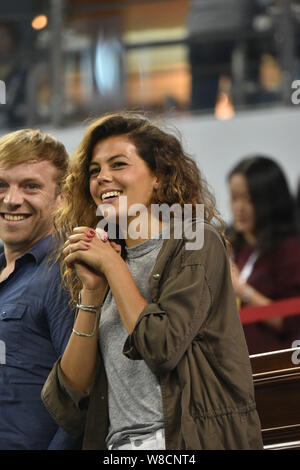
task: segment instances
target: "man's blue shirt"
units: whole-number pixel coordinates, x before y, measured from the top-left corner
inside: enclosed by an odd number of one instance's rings
[[[49,255],[53,246],[53,237],[49,236],[39,242],[30,250],[15,261],[15,270],[0,283],[0,449],[47,449],[55,435],[57,430],[57,426],[43,405],[40,394],[43,385],[54,363],[62,353],[70,336],[74,319],[73,313],[69,304],[69,294],[62,288],[59,265],[49,261]],[[6,265],[4,253],[0,257],[0,270]]]

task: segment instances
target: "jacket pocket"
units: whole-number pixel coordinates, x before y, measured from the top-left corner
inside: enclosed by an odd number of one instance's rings
[[[10,304],[3,304],[0,313],[0,340],[5,344],[6,354],[17,351],[21,347],[24,327],[24,323],[23,318],[28,305],[18,304],[8,303]]]

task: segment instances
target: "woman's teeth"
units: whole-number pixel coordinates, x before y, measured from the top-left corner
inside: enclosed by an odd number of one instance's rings
[[[113,197],[119,197],[121,193],[122,192],[116,191],[110,191],[112,192],[103,193],[101,197],[102,201],[108,198]]]

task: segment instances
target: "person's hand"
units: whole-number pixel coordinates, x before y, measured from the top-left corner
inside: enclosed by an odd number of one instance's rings
[[[99,289],[103,287],[103,283],[107,283],[104,271],[106,264],[115,263],[115,259],[120,257],[121,249],[120,245],[114,242],[109,242],[105,231],[100,229],[94,230],[88,227],[78,227],[73,230],[72,234],[68,239],[63,248],[63,254],[67,265],[74,266],[77,275],[86,289],[91,290]]]
[[[240,280],[240,273],[238,268],[235,263],[231,260],[230,259],[230,263],[231,277],[233,286],[235,293],[237,296],[241,296],[243,287],[243,283]]]

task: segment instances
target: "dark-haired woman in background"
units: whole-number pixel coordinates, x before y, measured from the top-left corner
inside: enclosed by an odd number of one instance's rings
[[[241,160],[231,171],[228,178],[230,190],[233,225],[230,232],[230,240],[232,244],[234,259],[232,266],[232,275],[235,291],[243,306],[265,306],[276,300],[288,298],[300,295],[300,245],[297,236],[295,214],[295,203],[289,189],[284,173],[276,162],[269,158],[257,155]],[[270,318],[266,321],[243,325],[250,354],[289,348],[294,340],[300,338],[300,314],[295,316]]]

